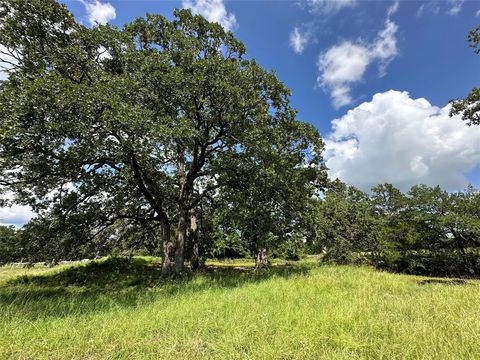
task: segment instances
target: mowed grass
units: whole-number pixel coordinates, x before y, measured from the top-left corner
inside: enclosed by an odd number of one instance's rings
[[[23,269],[5,267],[0,269],[0,358],[5,359],[403,359],[480,359],[480,282],[471,279],[464,285],[418,284],[423,278],[379,272],[365,267],[333,266],[319,266],[312,262],[289,264],[278,263],[269,270],[254,271],[250,263],[211,263],[210,268],[199,274],[186,276],[178,281],[161,280],[158,264],[151,259],[137,258],[130,262],[124,259],[113,259],[85,264],[55,268]]]

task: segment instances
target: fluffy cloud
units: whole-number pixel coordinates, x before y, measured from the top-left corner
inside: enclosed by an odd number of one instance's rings
[[[336,1],[328,0],[307,0],[306,3],[310,11],[311,12],[317,14],[324,14],[335,13],[344,8],[356,6],[357,0],[334,0]]]
[[[224,4],[223,0],[182,0],[182,7],[191,9],[192,13],[201,15],[209,21],[218,23],[223,26],[226,30],[230,30],[234,29],[237,24],[236,18],[234,14],[228,13]]]
[[[88,0],[81,0],[87,12],[87,16],[89,21],[91,25],[100,24],[105,24],[112,20],[116,18],[116,11],[114,7],[109,3],[102,3],[97,0],[92,1]]]
[[[23,206],[14,204],[11,206],[0,207],[0,225],[14,225],[20,227],[34,217],[35,215],[29,206]],[[13,199],[13,195],[10,191],[0,195],[1,200],[9,200]]]
[[[297,27],[296,26],[290,35],[289,43],[295,53],[300,54],[302,53],[309,41],[310,35],[308,31],[302,31]]]
[[[317,80],[320,85],[326,87],[330,90],[333,103],[336,108],[342,107],[351,103],[352,99],[350,95],[350,84],[361,80],[366,69],[372,60],[371,56],[371,52],[369,48],[361,44],[355,44],[349,41],[345,41],[339,45],[335,45],[320,55],[318,62],[318,68],[321,73]]]
[[[371,51],[371,55],[373,59],[378,59],[380,63],[379,68],[380,76],[384,76],[386,73],[386,69],[390,61],[391,61],[398,55],[396,36],[395,37],[398,27],[395,23],[388,19],[387,19],[385,23],[385,28],[378,33],[378,38],[373,44]]]
[[[29,221],[35,215],[28,206],[14,205],[10,207],[0,207],[0,225],[10,225],[21,226]]]
[[[449,106],[441,108],[431,105],[425,98],[412,99],[408,93],[390,90],[384,93],[375,94],[370,102],[366,102],[349,111],[342,117],[332,122],[333,132],[326,137],[326,161],[331,177],[340,179],[367,191],[377,183],[390,182],[405,191],[414,184],[440,185],[449,190],[460,189],[468,184],[465,174],[480,163],[480,127],[469,127],[458,117],[449,118]]]
[[[320,74],[317,79],[317,83],[330,91],[334,107],[338,108],[349,104],[353,101],[350,92],[352,84],[362,81],[364,73],[369,65],[374,61],[378,61],[380,76],[385,76],[387,65],[394,59],[398,52],[397,50],[396,33],[399,27],[387,17],[384,28],[379,32],[376,39],[372,43],[344,41],[341,44],[332,46],[326,51],[320,54],[317,65]],[[397,10],[391,7],[388,12],[392,13]]]

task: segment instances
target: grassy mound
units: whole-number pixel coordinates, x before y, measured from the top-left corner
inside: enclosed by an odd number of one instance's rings
[[[37,359],[116,359],[120,358],[173,359],[246,359],[336,359],[375,358],[470,359],[479,356],[480,338],[480,282],[471,280],[450,286],[432,279],[378,272],[368,268],[317,266],[313,263],[279,264],[264,271],[256,271],[247,263],[212,264],[200,274],[190,274],[174,281],[161,279],[159,264],[149,259],[115,259],[50,269],[18,269],[0,268],[0,358]]]

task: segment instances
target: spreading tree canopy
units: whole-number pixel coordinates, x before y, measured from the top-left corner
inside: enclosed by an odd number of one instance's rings
[[[228,191],[243,192],[243,197],[236,197],[248,210],[258,209],[256,229],[270,229],[272,225],[266,217],[280,216],[279,206],[291,209],[310,197],[325,180],[322,156],[323,142],[314,127],[296,119],[297,114],[289,102],[289,91],[273,74],[262,69],[255,61],[246,58],[244,45],[218,24],[211,23],[187,10],[175,10],[173,21],[156,14],[139,18],[119,29],[109,25],[99,25],[89,28],[77,23],[66,7],[53,0],[0,0],[0,60],[9,73],[8,79],[0,83],[0,183],[3,190],[14,194],[13,201],[29,205],[45,219],[51,219],[50,227],[61,229],[72,228],[81,229],[81,238],[96,237],[113,226],[133,226],[137,229],[158,229],[163,247],[163,269],[165,274],[181,272],[184,265],[186,244],[197,211],[204,200]]]

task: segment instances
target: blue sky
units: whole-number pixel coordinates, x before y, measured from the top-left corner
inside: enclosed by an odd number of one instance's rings
[[[366,42],[372,41],[384,25],[387,10],[395,3],[387,1],[351,1],[352,5],[337,9],[315,9],[309,2],[291,1],[244,1],[239,0],[221,2],[228,14],[235,17],[235,25],[231,28],[237,38],[245,43],[248,56],[254,58],[265,68],[275,71],[280,79],[292,90],[292,103],[299,110],[300,118],[316,125],[323,134],[329,133],[331,120],[344,114],[349,105],[336,110],[330,100],[327,91],[317,84],[318,71],[317,62],[320,53],[342,41],[362,40]],[[384,77],[379,77],[374,65],[369,67],[362,81],[354,86],[352,93],[354,100],[352,106],[368,100],[376,93],[392,89],[408,91],[412,97],[424,97],[434,104],[442,107],[452,98],[465,96],[471,88],[480,83],[479,59],[468,46],[466,39],[467,32],[480,24],[480,16],[475,16],[480,9],[480,2],[462,2],[459,12],[453,15],[448,12],[459,2],[447,2],[400,1],[397,12],[390,17],[398,27],[396,37],[398,54],[389,64]],[[178,1],[109,0],[102,2],[111,4],[115,9],[115,18],[108,21],[119,27],[144,13],[159,13],[171,19],[174,8],[183,8],[186,2]],[[309,29],[311,39],[301,54],[295,53],[289,43],[289,37],[295,27]],[[88,24],[88,14],[83,3],[79,1],[64,1],[79,21]]]
[[[223,25],[245,43],[248,56],[254,58],[265,68],[273,71],[292,91],[292,105],[299,110],[299,118],[312,123],[319,129],[327,144],[326,159],[331,175],[366,190],[378,182],[391,182],[405,190],[416,183],[439,184],[450,190],[461,189],[469,183],[480,186],[480,129],[467,128],[458,118],[449,119],[447,106],[449,99],[463,97],[475,86],[480,84],[479,58],[468,46],[465,35],[480,23],[480,2],[456,0],[434,1],[411,1],[311,0],[289,1],[188,0],[174,1],[74,0],[65,2],[79,21],[90,26],[95,20],[120,26],[148,12],[171,17],[174,8],[185,7]]]
[[[438,184],[450,190],[461,189],[469,183],[480,187],[480,127],[468,127],[458,118],[448,116],[448,100],[466,96],[473,87],[480,85],[480,57],[469,48],[466,38],[468,31],[480,25],[480,1],[447,0],[443,1],[412,1],[310,0],[288,1],[194,0],[169,1],[158,0],[63,0],[78,20],[87,26],[94,26],[95,22],[108,22],[118,27],[146,13],[159,13],[171,19],[174,8],[186,7],[231,30],[246,46],[248,56],[255,59],[266,69],[272,70],[292,91],[292,105],[299,110],[299,119],[310,122],[318,128],[326,142],[325,158],[331,175],[368,191],[375,183],[390,182],[405,190],[417,183]]]

